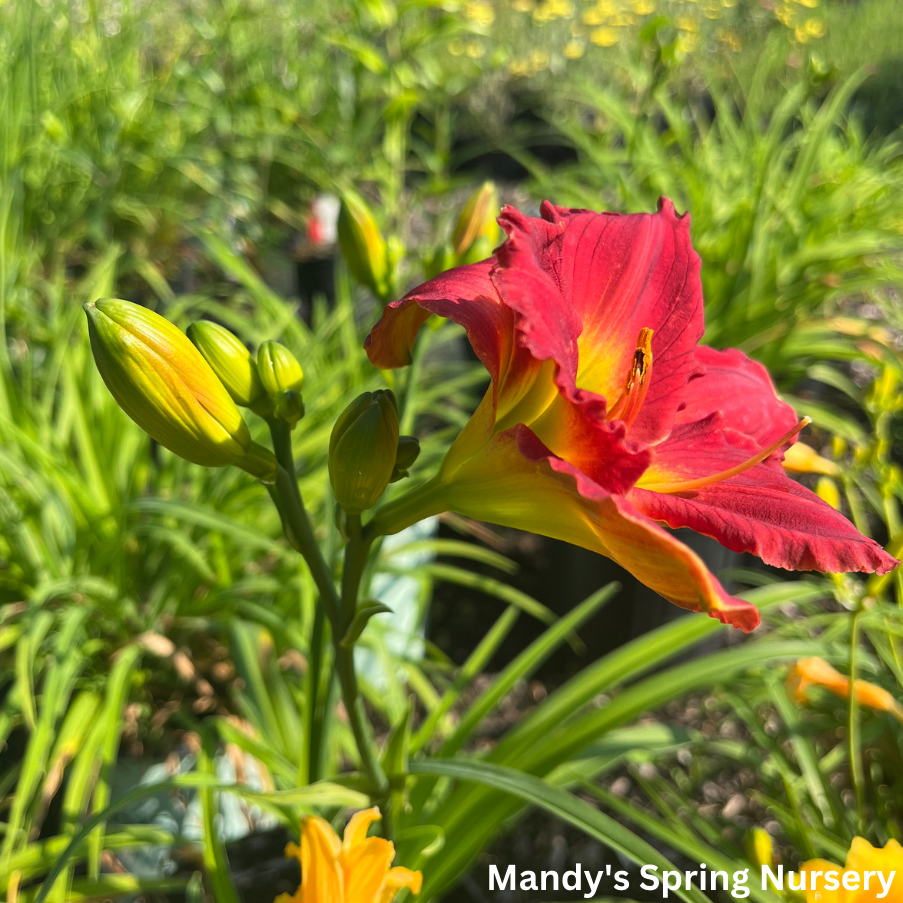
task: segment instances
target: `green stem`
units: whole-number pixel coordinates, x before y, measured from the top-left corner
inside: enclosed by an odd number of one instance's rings
[[[423,360],[433,337],[433,330],[428,326],[421,328],[415,340],[411,358],[411,363],[407,369],[404,392],[400,401],[400,435],[408,435],[412,433],[416,411],[416,398],[420,380]]]
[[[387,796],[388,784],[380,764],[361,696],[354,667],[353,648],[343,646],[341,642],[355,614],[358,590],[372,540],[372,532],[361,530],[360,517],[349,517],[350,540],[347,546],[341,598],[337,593],[330,569],[316,540],[294,473],[290,431],[287,425],[273,418],[270,423],[275,454],[280,464],[275,486],[268,488],[282,518],[286,534],[293,546],[305,558],[319,592],[325,613],[331,622],[336,671],[339,677],[343,700],[361,760],[361,765],[370,782],[373,797],[378,800]],[[310,768],[320,759],[320,750],[311,747]]]
[[[861,607],[857,607],[852,616],[850,643],[850,686],[848,712],[848,732],[851,779],[854,788],[857,814],[858,830],[862,834],[864,824],[865,788],[858,707],[855,690],[857,677],[857,655],[859,639],[859,619],[862,612]]]
[[[359,589],[372,542],[372,534],[363,532],[360,515],[346,514],[346,526],[348,535],[343,572],[339,619],[333,634],[333,640],[337,672],[340,678],[343,700],[355,740],[362,759],[362,764],[371,781],[373,793],[379,800],[388,796],[388,783],[379,760],[370,725],[367,719],[354,665],[354,645],[344,645],[342,641],[354,618],[357,609]]]

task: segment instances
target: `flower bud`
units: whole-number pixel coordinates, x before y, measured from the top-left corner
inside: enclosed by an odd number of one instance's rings
[[[259,376],[264,389],[270,396],[275,398],[281,392],[292,391],[300,392],[303,387],[304,378],[301,366],[290,350],[280,343],[272,341],[266,341],[259,347],[257,360]]]
[[[396,456],[395,464],[390,482],[395,482],[409,475],[408,471],[414,463],[419,455],[420,451],[420,444],[418,438],[411,436],[400,436],[398,444],[398,450]]]
[[[424,260],[424,274],[426,279],[429,280],[454,267],[457,263],[457,257],[452,249],[450,245],[446,244],[439,247]]]
[[[293,428],[300,419],[302,419],[305,413],[305,406],[303,402],[301,394],[295,390],[288,390],[278,393],[274,398],[274,412],[276,416],[287,423]]]
[[[754,827],[747,834],[744,841],[745,849],[749,860],[757,868],[764,866],[770,867],[774,865],[774,850],[773,841],[769,833],[761,827]]]
[[[841,510],[841,496],[836,482],[832,478],[825,476],[820,477],[816,486],[816,492],[819,497],[829,505],[837,510]]]
[[[338,221],[338,238],[343,256],[354,278],[360,283],[371,289],[378,298],[385,298],[389,288],[389,263],[387,247],[374,216],[363,199],[354,192],[347,192],[343,198]]]
[[[786,471],[800,473],[817,473],[832,476],[839,474],[840,468],[836,463],[819,455],[815,449],[801,441],[797,441],[785,451],[782,464]]]
[[[364,393],[354,400],[338,418],[331,434],[328,461],[329,476],[338,504],[350,513],[357,513],[370,508],[378,501],[392,477],[398,452],[399,434],[397,405],[394,394],[388,390],[380,390]]]
[[[270,451],[254,442],[233,399],[202,355],[177,327],[152,311],[127,301],[106,299],[86,304],[92,350],[99,371],[110,392],[126,414],[159,443],[190,462],[206,466],[236,465],[265,481],[275,480],[277,462]]]
[[[491,182],[487,181],[469,198],[460,215],[453,233],[452,242],[456,254],[461,262],[466,262],[464,258],[480,238],[481,255],[478,260],[487,258],[500,237],[499,227],[496,220],[499,210],[498,194],[495,185]]]
[[[196,321],[189,326],[187,332],[189,338],[201,353],[237,405],[250,408],[264,416],[272,407],[260,379],[256,360],[243,343],[225,327],[211,321]]]

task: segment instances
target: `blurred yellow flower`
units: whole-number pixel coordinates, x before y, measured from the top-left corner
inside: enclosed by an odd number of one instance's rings
[[[799,659],[788,679],[788,685],[795,700],[800,703],[808,700],[810,687],[815,686],[823,687],[842,699],[848,699],[850,692],[850,678],[840,673],[823,659],[816,657]],[[889,692],[878,686],[863,680],[856,680],[854,690],[856,701],[862,706],[890,714],[903,724],[903,708]]]
[[[464,9],[464,14],[467,19],[479,25],[484,26],[492,25],[495,20],[495,12],[491,4],[482,0],[471,0],[471,2],[466,3]]]
[[[903,873],[903,849],[898,842],[891,839],[883,849],[874,847],[865,839],[858,837],[853,840],[844,868],[823,860],[815,860],[804,863],[799,871],[811,874],[817,886],[813,888],[807,887],[814,882],[807,880],[806,903],[874,903],[880,887],[876,873],[882,873],[886,876],[896,872],[898,876]],[[861,878],[857,883],[860,889],[850,890],[840,887],[836,890],[829,890],[825,887],[827,872],[857,872]],[[903,886],[898,881],[891,884],[890,893],[883,897],[885,903],[903,903]],[[864,875],[871,872],[871,887],[866,891]]]
[[[573,60],[578,59],[583,56],[585,49],[584,45],[581,41],[571,40],[565,46],[563,52],[566,59]]]
[[[401,889],[406,888],[416,895],[421,891],[422,873],[401,867],[391,867],[395,852],[393,843],[382,838],[367,836],[369,825],[380,818],[379,809],[375,807],[356,814],[349,820],[342,842],[327,821],[318,817],[307,817],[301,823],[301,846],[289,842],[285,855],[298,858],[301,864],[302,883],[294,895],[280,894],[273,903],[392,903]]]
[[[467,56],[473,59],[477,59],[483,57],[485,53],[485,48],[483,44],[477,41],[472,41],[467,44],[466,51]]]
[[[642,16],[649,15],[655,12],[656,6],[654,0],[633,0],[632,7],[634,12],[638,15]]]
[[[834,480],[827,476],[821,476],[818,481],[816,488],[816,494],[824,501],[837,510],[841,510],[841,496],[837,485]]]
[[[590,35],[590,40],[595,44],[602,47],[607,47],[614,46],[618,41],[618,35],[616,30],[612,28],[603,26],[593,30]]]

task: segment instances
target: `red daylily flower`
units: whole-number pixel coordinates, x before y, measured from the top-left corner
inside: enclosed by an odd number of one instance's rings
[[[887,572],[898,563],[875,542],[859,533],[848,520],[782,471],[782,454],[805,424],[776,394],[766,370],[737,350],[718,351],[698,344],[704,330],[700,260],[690,243],[689,217],[677,215],[670,201],[662,199],[656,214],[616,215],[542,205],[539,219],[506,207],[499,220],[508,238],[488,261],[449,270],[389,305],[365,343],[371,362],[383,369],[407,365],[416,332],[432,313],[460,323],[493,381],[483,401],[444,459],[438,475],[418,492],[421,505],[562,539],[609,556],[672,603],[750,631],[760,622],[755,607],[728,594],[695,553],[660,526],[687,527],[716,539],[732,551],[753,553],[771,565],[801,570]]]

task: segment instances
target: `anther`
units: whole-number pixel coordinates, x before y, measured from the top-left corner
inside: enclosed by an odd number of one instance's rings
[[[622,420],[629,426],[633,423],[640,411],[648,390],[651,379],[652,357],[651,342],[654,333],[652,329],[643,327],[639,334],[636,347],[626,380],[623,392],[607,414],[607,420]]]

